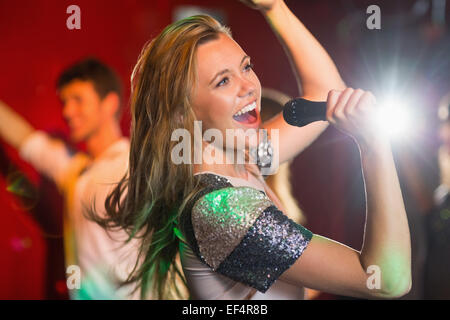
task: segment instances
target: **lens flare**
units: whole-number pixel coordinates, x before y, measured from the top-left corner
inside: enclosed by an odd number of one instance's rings
[[[411,111],[408,107],[408,104],[403,101],[399,99],[394,98],[386,99],[379,104],[375,115],[374,124],[381,133],[386,135],[390,138],[396,139],[403,138],[407,137],[410,133],[411,126],[412,122]]]
[[[20,171],[15,171],[8,174],[6,178],[8,184],[6,190],[11,193],[17,196],[17,201],[14,202],[15,207],[23,210],[28,211],[34,208],[39,200],[39,196],[38,191],[28,180]]]

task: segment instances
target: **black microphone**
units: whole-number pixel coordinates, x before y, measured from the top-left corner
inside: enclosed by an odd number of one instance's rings
[[[284,119],[287,123],[291,125],[300,127],[305,126],[315,121],[327,121],[326,116],[326,102],[317,102],[311,101],[301,98],[296,98],[286,103],[283,109],[283,115]]]

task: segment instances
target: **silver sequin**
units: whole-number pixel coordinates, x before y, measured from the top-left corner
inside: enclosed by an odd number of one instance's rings
[[[259,216],[263,213],[266,208],[273,205],[270,199],[262,192],[253,188],[247,187],[229,187],[214,191],[204,196],[197,201],[192,211],[192,223],[200,253],[205,262],[214,270],[223,262],[238,245]]]
[[[218,268],[216,271],[234,280],[250,286],[262,292],[266,292],[276,279],[294,263],[301,255],[308,245],[312,237],[312,233],[302,226],[292,221],[274,206],[270,206],[258,218],[240,243]]]

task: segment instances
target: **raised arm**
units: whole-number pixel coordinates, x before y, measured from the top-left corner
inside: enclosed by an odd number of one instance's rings
[[[0,102],[0,137],[13,147],[19,150],[22,144],[30,134],[34,132],[35,130],[24,118],[17,113],[12,110],[11,108],[1,101]]]
[[[260,10],[281,42],[288,56],[296,76],[298,86],[303,98],[315,101],[325,101],[330,90],[345,90],[345,85],[333,61],[321,45],[296,16],[292,13],[283,0],[246,0],[242,2]],[[286,124],[281,113],[262,125],[269,129],[274,128],[280,130],[279,162],[281,163],[294,157],[312,143],[327,127],[328,122],[317,122],[302,128],[294,127]]]
[[[377,131],[372,123],[375,106],[373,94],[359,90],[347,89],[342,92],[331,91],[327,100],[327,120],[339,129],[352,136],[359,145],[367,196],[367,215],[363,246],[360,252],[332,240],[313,234],[302,226],[287,218],[267,195],[254,188],[234,188],[227,182],[218,185],[216,190],[202,196],[194,205],[190,219],[194,231],[187,237],[193,246],[198,248],[197,256],[218,273],[265,293],[277,279],[299,286],[341,295],[370,298],[394,298],[406,294],[411,288],[411,247],[408,223],[389,141]],[[225,244],[218,255],[217,244]]]
[[[57,185],[61,187],[65,178],[66,171],[71,161],[71,157],[64,143],[58,139],[53,139],[44,132],[36,130],[21,116],[0,100],[0,138],[18,150],[21,157],[39,171],[55,181]]]
[[[320,236],[314,236],[302,256],[281,276],[283,280],[316,289],[342,295],[361,297],[386,297],[390,298],[402,296],[409,291],[411,284],[411,247],[408,223],[398,179],[389,142],[371,127],[370,123],[371,113],[374,108],[374,99],[371,94],[360,90],[347,89],[343,93],[331,91],[328,101],[328,119],[340,129],[354,137],[360,148],[362,167],[366,189],[367,213],[363,247],[361,252]],[[367,279],[372,274],[367,272],[370,266],[378,267],[381,272],[381,289],[370,289],[367,285]]]

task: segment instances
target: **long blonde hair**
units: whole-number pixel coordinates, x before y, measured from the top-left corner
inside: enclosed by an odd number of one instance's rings
[[[194,177],[192,164],[175,165],[171,159],[171,151],[177,142],[170,140],[174,129],[185,128],[193,135],[195,116],[191,107],[190,98],[196,77],[195,53],[198,46],[216,38],[222,33],[231,36],[230,31],[213,18],[203,15],[197,15],[178,21],[168,26],[155,38],[144,47],[133,72],[131,106],[132,120],[129,171],[108,197],[105,204],[107,214],[106,219],[95,218],[105,228],[121,228],[127,231],[130,238],[139,238],[141,243],[139,251],[139,258],[127,282],[138,282],[141,289],[141,296],[145,297],[150,289],[153,299],[167,299],[181,296],[180,292],[171,290],[175,285],[175,279],[179,277],[184,278],[178,266],[174,263],[178,250],[179,240],[176,234],[176,226],[178,218],[185,204],[198,190],[198,182]]]

